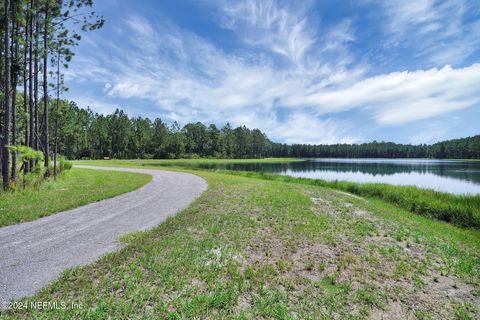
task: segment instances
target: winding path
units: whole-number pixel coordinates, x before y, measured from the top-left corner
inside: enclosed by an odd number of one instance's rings
[[[118,240],[119,236],[133,231],[150,229],[186,207],[207,188],[207,183],[201,178],[191,174],[157,170],[84,166],[75,166],[80,168],[145,173],[152,175],[152,181],[139,189],[113,198],[94,203],[29,222],[0,228],[0,308],[10,300],[32,295],[51,281],[59,276],[61,272],[67,268],[91,263],[106,253],[119,249],[122,245]]]

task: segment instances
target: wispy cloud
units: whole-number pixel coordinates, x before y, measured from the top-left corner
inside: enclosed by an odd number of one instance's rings
[[[428,143],[434,143],[440,141],[441,139],[445,134],[448,130],[445,126],[431,125],[426,128],[421,130],[417,133],[413,135],[410,139],[409,143],[413,144]]]
[[[343,111],[355,108],[365,108],[375,119],[379,124],[392,125],[434,117],[439,115],[473,106],[480,103],[480,97],[477,86],[480,82],[480,64],[475,64],[470,67],[455,69],[449,66],[439,69],[434,68],[426,71],[404,72],[396,72],[365,79],[345,89],[319,92],[303,98],[306,103],[317,107],[317,111],[323,113]]]
[[[358,130],[355,137],[353,134],[353,128],[349,125],[342,121],[336,121],[329,118],[325,119],[317,118],[306,112],[299,112],[291,115],[284,121],[280,123],[273,123],[276,125],[272,128],[269,128],[269,132],[276,137],[287,143],[327,144],[346,143],[352,143],[359,142],[361,139]]]
[[[150,20],[134,12],[116,24],[117,37],[95,39],[95,50],[89,52],[88,58],[77,59],[68,79],[80,82],[95,81],[100,91],[95,98],[86,96],[79,100],[106,111],[111,111],[119,100],[130,106],[137,104],[136,110],[149,107],[144,112],[184,123],[191,121],[222,123],[229,121],[233,124],[260,128],[273,138],[290,143],[329,143],[362,141],[362,131],[354,125],[352,119],[340,119],[334,117],[345,111],[356,111],[366,121],[382,126],[394,126],[443,115],[479,104],[480,64],[456,68],[442,65],[436,68],[365,76],[373,73],[371,66],[361,61],[350,48],[358,42],[356,34],[359,30],[354,18],[344,17],[327,28],[312,20],[310,14],[313,2],[293,2],[287,3],[271,0],[217,1],[219,27],[226,28],[236,34],[245,49],[228,51],[192,30],[185,29],[167,19]],[[456,19],[448,16],[450,27],[445,30],[443,18],[449,10],[455,11],[454,16],[462,16],[463,7],[438,6],[432,1],[419,0],[412,7],[402,6],[403,2],[390,2],[381,4],[392,22],[385,27],[391,39],[389,44],[394,46],[408,38],[424,39],[451,37],[463,42],[458,33],[466,26],[457,24]],[[449,54],[463,60],[462,55],[453,51],[461,47],[427,53],[427,47],[420,47],[419,54],[428,55],[429,59],[450,60]]]
[[[309,26],[306,13],[310,5],[309,1],[299,3],[295,6],[286,4],[281,7],[276,1],[270,0],[249,0],[245,1],[221,1],[222,17],[222,26],[235,31],[241,37],[243,41],[252,46],[258,46],[276,53],[289,59],[292,63],[299,64],[303,63],[305,55],[316,41],[316,35],[314,29]]]
[[[389,36],[388,45],[412,47],[416,49],[417,55],[425,57],[435,64],[453,64],[460,63],[478,49],[480,44],[480,35],[478,31],[480,25],[479,21],[470,21],[465,18],[465,14],[480,7],[479,2],[463,0],[448,0],[444,1],[424,0],[406,0],[402,1],[380,1],[380,6],[383,7],[386,18],[385,30]]]

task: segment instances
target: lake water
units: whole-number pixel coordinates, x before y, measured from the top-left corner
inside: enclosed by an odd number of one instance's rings
[[[304,162],[278,163],[211,164],[198,166],[203,168],[271,172],[295,177],[299,177],[328,180],[349,181],[363,183],[385,183],[397,185],[414,185],[418,187],[458,194],[480,194],[480,161],[432,160],[402,159],[309,159]]]

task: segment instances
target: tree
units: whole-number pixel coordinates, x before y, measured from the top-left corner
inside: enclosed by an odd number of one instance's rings
[[[9,164],[10,156],[9,152],[10,138],[10,78],[11,78],[10,61],[10,0],[4,0],[4,53],[5,57],[4,92],[4,108],[5,112],[4,121],[5,121],[4,128],[2,152],[2,176],[3,188],[6,190],[9,186],[9,172],[10,162]]]
[[[186,152],[189,153],[199,155],[205,157],[208,146],[208,136],[207,129],[205,125],[199,122],[195,123],[191,123],[184,126],[182,130],[185,136],[186,144]]]
[[[209,140],[208,149],[208,155],[211,156],[216,157],[220,157],[221,155],[221,132],[217,127],[215,124],[211,124],[208,128],[208,142]]]
[[[18,19],[19,15],[19,7],[18,3],[14,2],[15,5],[12,6],[11,14],[12,26],[12,40],[11,51],[13,51],[13,60],[11,64],[12,82],[12,143],[13,147],[17,147],[17,88],[20,65],[19,64],[19,23]],[[17,152],[15,148],[12,152],[11,178],[14,182],[17,178]]]
[[[60,90],[63,84],[59,66],[66,67],[74,53],[69,49],[76,45],[81,38],[77,31],[77,26],[82,31],[94,30],[101,27],[104,22],[103,18],[96,16],[95,12],[82,10],[93,6],[93,0],[4,0],[2,13],[3,17],[1,28],[2,40],[0,44],[2,54],[0,58],[0,88],[3,93],[0,97],[1,109],[5,112],[0,113],[0,135],[2,140],[0,146],[0,168],[2,179],[2,186],[8,187],[10,179],[15,180],[17,176],[17,145],[22,144],[38,150],[41,144],[44,154],[45,176],[49,175],[49,158],[50,154],[49,123],[50,106],[48,89],[50,85],[48,81],[52,75],[48,73],[48,62],[55,64],[57,68],[57,107]],[[43,111],[39,111],[39,71],[41,65],[43,76]],[[37,163],[33,161],[21,167],[25,176]],[[55,117],[54,132],[60,132],[60,124]],[[23,94],[17,92],[17,87],[20,82],[23,86]],[[54,143],[59,143],[58,135],[54,135]],[[39,117],[43,117],[43,126],[39,125]],[[41,126],[43,134],[37,131]],[[49,56],[54,57],[51,61],[47,60]],[[54,168],[56,163],[54,153]],[[22,110],[17,107],[22,105]]]
[[[227,123],[222,129],[223,142],[222,143],[222,154],[223,154],[225,158],[233,158],[235,153],[236,146],[235,145],[235,139],[231,125],[227,122]]]
[[[49,18],[49,0],[46,0],[44,7],[44,22],[43,45],[43,88],[44,110],[44,155],[45,177],[49,177],[50,173],[49,168],[49,121],[48,98],[48,62],[47,64],[48,56],[48,52]]]
[[[166,150],[167,158],[180,158],[184,156],[186,148],[186,138],[184,134],[181,130],[179,124],[175,121],[172,125],[169,133],[167,137],[166,146]]]
[[[152,142],[153,154],[154,158],[162,158],[166,157],[166,147],[169,131],[167,126],[160,118],[156,118],[153,124],[153,133]]]

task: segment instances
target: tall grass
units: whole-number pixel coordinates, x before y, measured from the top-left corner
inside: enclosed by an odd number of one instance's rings
[[[384,184],[369,183],[364,184],[342,181],[328,181],[317,179],[297,178],[275,174],[262,172],[235,171],[223,170],[215,170],[217,171],[239,176],[268,180],[299,183],[309,185],[313,185],[336,189],[348,192],[359,196],[377,198],[414,213],[449,222],[459,226],[480,229],[480,195],[457,195],[426,189],[421,189],[414,186],[399,186]]]

